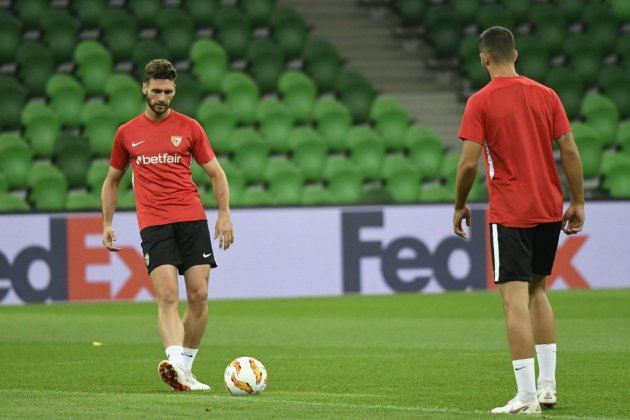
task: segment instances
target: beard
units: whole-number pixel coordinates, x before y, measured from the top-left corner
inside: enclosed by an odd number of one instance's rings
[[[152,103],[147,96],[145,96],[145,99],[147,104],[152,111],[157,115],[161,115],[165,113],[170,107],[170,103],[169,103],[160,102]],[[159,109],[158,106],[162,106]]]

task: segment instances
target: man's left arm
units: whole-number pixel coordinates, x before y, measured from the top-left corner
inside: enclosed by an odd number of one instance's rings
[[[453,221],[453,229],[455,234],[465,239],[467,236],[461,225],[462,220],[466,220],[466,225],[470,226],[471,222],[470,217],[470,211],[466,204],[469,193],[475,180],[479,158],[481,154],[482,145],[474,141],[464,140],[461,155],[457,170],[456,183],[456,196]]]
[[[227,250],[234,240],[234,233],[230,215],[229,196],[229,185],[226,176],[217,159],[213,158],[201,166],[210,178],[218,207],[218,216],[215,228],[215,239],[219,238],[219,247]]]

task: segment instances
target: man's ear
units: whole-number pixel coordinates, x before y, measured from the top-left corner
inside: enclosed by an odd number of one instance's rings
[[[516,50],[514,50],[514,62],[516,62],[518,58],[518,51]]]
[[[487,67],[490,63],[490,58],[488,53],[482,51],[481,53],[480,51],[480,59],[483,65],[484,65]]]
[[[147,87],[146,82],[143,82],[142,85],[142,92],[145,96],[147,93]]]

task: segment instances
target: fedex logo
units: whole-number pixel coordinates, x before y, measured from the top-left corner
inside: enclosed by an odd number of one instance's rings
[[[136,158],[136,165],[163,164],[178,164],[181,160],[181,156],[178,154],[173,155],[166,153],[151,156],[143,155],[138,155]]]
[[[12,262],[0,251],[0,279],[9,279],[8,286],[5,280],[0,287],[0,304],[11,291],[23,302],[72,301],[127,299],[133,299],[141,293],[154,294],[142,255],[134,247],[124,247],[118,254],[111,253],[99,244],[90,244],[88,238],[101,235],[101,226],[100,217],[51,218],[49,222],[50,228],[50,245],[48,249],[37,244],[20,249]],[[49,278],[44,288],[36,285],[42,281],[31,268],[42,263],[48,268]]]

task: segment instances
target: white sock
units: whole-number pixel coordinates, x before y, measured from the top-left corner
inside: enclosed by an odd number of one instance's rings
[[[518,397],[521,402],[526,403],[530,402],[536,398],[535,368],[534,363],[534,358],[515,360],[512,361],[518,389]]]
[[[536,350],[539,370],[538,383],[544,382],[555,386],[556,353],[556,343],[552,343],[550,344],[540,344],[535,346]]]
[[[179,345],[172,345],[164,349],[168,360],[173,364],[181,368],[183,365],[183,358],[182,354],[183,350],[183,346]]]
[[[183,366],[184,370],[188,372],[192,370],[192,367],[193,363],[198,351],[198,349],[194,349],[183,347],[182,356],[183,362]]]

